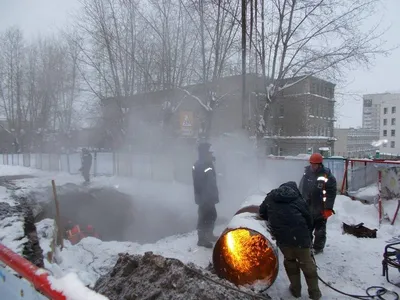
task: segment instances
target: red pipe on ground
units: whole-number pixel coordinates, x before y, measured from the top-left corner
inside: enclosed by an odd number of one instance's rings
[[[53,300],[66,300],[67,298],[60,292],[53,289],[48,279],[48,275],[44,270],[37,267],[27,260],[2,244],[0,242],[0,261],[1,261],[11,268],[21,276],[33,284],[35,288],[45,296]]]

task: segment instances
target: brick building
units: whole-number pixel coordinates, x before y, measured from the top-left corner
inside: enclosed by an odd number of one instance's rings
[[[212,90],[218,100],[218,106],[214,108],[212,120],[211,135],[216,136],[241,130],[246,130],[250,136],[254,136],[260,113],[265,105],[265,81],[260,77],[254,74],[247,74],[246,79],[246,85],[247,95],[242,102],[242,79],[240,75],[221,78],[214,82],[206,85],[201,84],[188,86],[183,89],[175,89],[139,94],[132,97],[120,99],[110,98],[103,101],[103,114],[106,127],[110,130],[116,127],[122,111],[124,115],[124,126],[128,131],[127,135],[132,139],[131,144],[135,145],[135,140],[140,140],[143,146],[143,140],[159,140],[172,137],[178,137],[194,140],[197,136],[204,111],[198,99],[208,99],[207,93]],[[266,118],[267,132],[264,138],[266,145],[266,154],[294,155],[306,152],[309,147],[315,151],[321,147],[333,147],[334,99],[334,84],[314,77],[309,77],[295,84],[300,78],[294,78],[284,83],[294,83],[291,87],[285,89],[276,95],[279,99],[271,109],[271,116]],[[154,148],[154,142],[148,146]]]

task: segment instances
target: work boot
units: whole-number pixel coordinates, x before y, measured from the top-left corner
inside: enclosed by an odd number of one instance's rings
[[[318,285],[318,277],[307,277],[305,278],[308,286],[308,290],[309,298],[313,300],[319,300],[322,296],[321,292]]]
[[[320,291],[321,290],[316,290],[310,291],[309,289],[309,298],[313,300],[317,300],[321,299],[322,295]]]
[[[198,231],[198,240],[197,245],[203,247],[207,248],[211,248],[213,247],[213,243],[208,240],[207,237],[206,233],[203,231]]]
[[[301,296],[301,291],[295,290],[291,284],[289,287],[289,290],[292,296],[296,298],[300,298]]]
[[[207,239],[211,242],[216,242],[219,238],[219,237],[214,235],[212,231],[208,231],[210,232],[207,232]]]

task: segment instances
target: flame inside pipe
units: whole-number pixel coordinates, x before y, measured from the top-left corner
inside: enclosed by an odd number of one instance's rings
[[[266,232],[259,232],[263,227],[257,226],[257,230],[253,229],[250,222],[244,222],[246,226],[234,228],[227,228],[221,235],[214,247],[213,256],[213,264],[217,275],[228,280],[237,285],[242,285],[253,284],[257,282],[268,288],[273,284],[277,276],[279,268],[278,255],[272,243],[268,240]],[[258,219],[258,206],[255,214],[254,207],[250,206],[241,209],[235,216],[240,218],[240,214],[245,212],[254,214],[254,222],[265,222]]]

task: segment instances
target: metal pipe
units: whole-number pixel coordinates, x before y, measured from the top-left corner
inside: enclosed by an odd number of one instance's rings
[[[2,244],[0,242],[0,260],[24,278],[34,285],[34,287],[44,295],[50,299],[59,300],[67,300],[66,296],[60,291],[54,290],[49,280],[47,272],[43,269],[37,267],[27,260]]]
[[[219,238],[216,243],[213,250],[213,265],[217,275],[222,278],[224,278],[237,285],[252,285],[256,284],[264,289],[269,288],[275,281],[279,271],[278,250],[276,246],[271,242],[272,239],[267,229],[266,222],[259,217],[258,208],[265,196],[256,195],[252,197],[251,201],[246,201],[242,207],[237,212]]]

